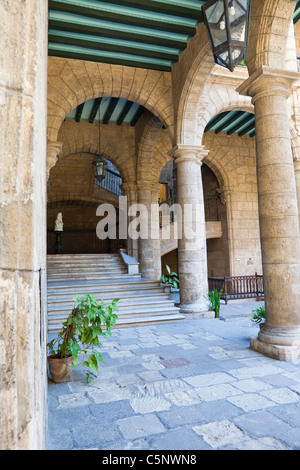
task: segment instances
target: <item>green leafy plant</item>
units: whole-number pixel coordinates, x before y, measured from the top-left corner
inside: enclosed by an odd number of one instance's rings
[[[110,305],[106,304],[102,299],[98,302],[93,295],[87,294],[82,297],[76,295],[73,299],[76,304],[62,328],[57,337],[47,344],[51,356],[56,358],[73,357],[73,367],[82,365],[88,369],[86,373],[87,383],[95,378],[98,371],[99,362],[104,363],[99,350],[102,345],[100,341],[101,337],[106,338],[111,335],[111,328],[116,324],[118,308],[116,304],[120,299],[114,299]]]
[[[251,321],[252,321],[258,324],[262,323],[265,319],[265,305],[261,305],[254,309],[252,310],[252,314]]]
[[[172,285],[173,288],[178,289],[179,285],[179,281],[178,274],[174,272],[173,273],[168,265],[166,265],[167,274],[163,274],[161,279],[162,283]]]
[[[213,311],[215,312],[215,318],[219,318],[220,314],[220,302],[223,291],[222,288],[219,292],[215,287],[212,291],[209,291],[207,296],[204,297],[210,302],[209,308]]]

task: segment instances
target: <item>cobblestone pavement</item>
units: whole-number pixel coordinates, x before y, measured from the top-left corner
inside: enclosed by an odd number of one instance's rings
[[[84,370],[74,369],[71,382],[63,384],[55,384],[49,379],[48,400],[48,450],[94,449],[108,450],[300,450],[300,361],[281,362],[266,357],[249,349],[250,337],[257,337],[258,327],[250,321],[251,309],[258,306],[256,302],[238,303],[233,301],[221,306],[221,319],[188,320],[166,324],[115,329],[111,338],[103,343],[103,355],[106,365],[102,367],[98,377],[90,384],[86,384]]]

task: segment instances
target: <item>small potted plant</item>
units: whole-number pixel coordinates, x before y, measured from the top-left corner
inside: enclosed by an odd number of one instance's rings
[[[86,376],[88,382],[94,379],[98,370],[98,362],[104,362],[99,350],[101,346],[100,337],[106,338],[109,334],[111,337],[111,328],[116,324],[118,309],[116,305],[119,299],[114,299],[110,305],[106,304],[102,299],[98,302],[93,295],[87,294],[81,298],[78,294],[73,300],[76,304],[73,309],[56,338],[52,340],[47,344],[49,352],[48,361],[50,373],[54,382],[59,383],[66,382],[70,380],[72,369],[77,366],[82,365],[87,368]]]
[[[258,308],[252,310],[252,314],[251,321],[253,321],[255,323],[259,324],[260,328],[262,328],[265,322],[265,305],[261,305],[257,307]]]
[[[180,298],[179,281],[178,274],[174,272],[172,272],[170,268],[167,264],[166,266],[167,274],[163,274],[161,278],[161,281],[163,285],[167,286],[170,292],[170,299],[174,300],[176,305],[180,303]]]
[[[215,318],[219,318],[220,316],[220,302],[223,291],[222,288],[219,292],[215,287],[212,291],[209,291],[207,296],[204,297],[209,301],[210,305],[209,306],[210,310],[214,311],[215,313]]]

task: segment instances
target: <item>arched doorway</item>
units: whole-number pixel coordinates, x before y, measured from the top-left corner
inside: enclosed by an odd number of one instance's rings
[[[95,156],[91,154],[79,153],[63,159],[53,168],[49,182],[47,213],[47,254],[76,254],[99,253],[111,253],[125,247],[125,240],[119,240],[118,233],[118,225],[119,215],[118,210],[119,198],[122,194],[121,186],[122,178],[116,167],[107,159],[106,175],[103,181],[99,182],[94,178],[92,164]],[[97,209],[99,204],[110,204],[115,208],[116,218],[116,239],[101,239],[97,236],[96,227],[102,217],[97,216]],[[56,218],[60,212],[63,216],[63,232],[59,235],[62,243],[58,244],[58,239],[54,231]]]

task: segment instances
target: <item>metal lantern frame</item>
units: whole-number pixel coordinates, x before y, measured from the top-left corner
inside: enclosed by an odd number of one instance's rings
[[[203,17],[204,23],[206,27],[215,61],[217,64],[227,68],[232,72],[238,64],[245,60],[247,53],[249,34],[250,17],[251,9],[251,0],[247,0],[247,6],[245,12],[245,36],[243,41],[239,41],[232,38],[232,29],[234,23],[230,17],[230,7],[238,6],[244,9],[244,7],[239,0],[208,0],[202,7]],[[223,3],[224,11],[224,19],[219,21],[219,26],[222,20],[224,22],[224,31],[226,28],[226,40],[216,46],[213,32],[207,16],[207,10],[215,4],[217,6]],[[226,52],[228,52],[228,63],[220,56]],[[233,56],[233,51],[238,49],[242,52],[235,58]]]
[[[101,156],[100,156],[95,160],[93,161],[94,171],[94,175],[96,179],[100,182],[104,180],[106,175],[106,169],[107,163],[105,159]],[[99,171],[99,167],[101,167],[101,174]]]
[[[105,179],[106,173],[106,169],[107,163],[105,159],[100,153],[100,122],[101,124],[100,117],[100,106],[99,108],[99,137],[98,144],[99,142],[98,154],[98,158],[93,161],[94,173],[94,175],[97,180],[97,181],[101,182]],[[101,168],[101,172],[100,173],[99,168]]]

